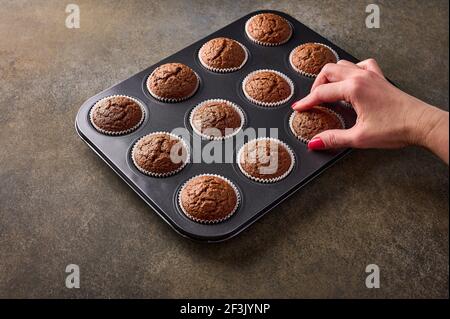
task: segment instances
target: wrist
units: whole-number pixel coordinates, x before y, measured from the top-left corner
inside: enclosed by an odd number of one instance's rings
[[[433,106],[427,104],[419,100],[414,112],[411,112],[407,126],[409,144],[430,148],[433,141],[433,133],[438,130],[443,119],[445,119],[444,114],[445,112]]]

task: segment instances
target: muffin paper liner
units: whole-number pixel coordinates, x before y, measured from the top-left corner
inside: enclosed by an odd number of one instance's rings
[[[240,204],[241,200],[240,193],[235,184],[228,179],[220,175],[214,174],[200,174],[191,178],[184,183],[180,189],[178,193],[178,204],[181,210],[185,216],[194,221],[199,223],[206,224],[215,224],[226,220],[230,218],[237,210]],[[202,176],[211,176],[219,178],[223,180],[229,184],[235,192],[236,196],[236,204],[231,213],[222,218],[215,220],[203,220],[195,217],[189,214],[184,208],[182,204],[181,198],[181,194],[184,189],[191,180]]]
[[[148,77],[146,81],[146,86],[148,91],[151,95],[151,96],[160,101],[166,103],[174,103],[181,102],[190,98],[197,92],[200,86],[200,78],[198,74],[193,70],[194,73],[197,79],[197,83],[195,89],[188,95],[184,97],[178,99],[161,97],[157,95],[153,92],[150,90],[149,81],[156,69],[148,76]]]
[[[343,107],[344,107],[348,108],[353,109],[353,105],[349,102],[343,100],[341,101],[340,102]]]
[[[260,69],[250,73],[246,76],[242,82],[242,90],[246,98],[253,103],[261,106],[268,107],[272,107],[279,106],[286,103],[287,102],[291,99],[294,94],[294,85],[292,81],[289,77],[282,73],[278,71],[269,69]],[[289,86],[291,91],[289,96],[286,98],[280,101],[276,102],[270,102],[272,103],[259,101],[253,98],[246,92],[245,88],[246,84],[250,77],[257,73],[261,73],[259,72],[272,72],[280,76],[287,82]]]
[[[157,132],[153,132],[149,134],[143,136],[136,141],[132,149],[131,156],[134,166],[142,173],[149,176],[163,178],[161,177],[166,177],[174,175],[182,170],[190,161],[190,152],[189,148],[187,144],[182,138],[178,136],[168,132],[159,131]],[[136,148],[137,144],[144,138],[150,136],[156,135],[158,134],[162,134],[167,135],[174,139],[179,140],[182,144],[186,151],[186,161],[177,169],[173,171],[165,173],[157,173],[145,170],[138,165],[135,160],[134,155]]]
[[[292,68],[297,72],[307,77],[316,78],[317,76],[316,74],[308,73],[296,67],[292,62],[292,57],[296,49],[302,45],[304,44],[301,44],[293,49],[290,53],[289,56],[289,62]],[[327,48],[328,49],[335,55],[336,61],[337,63],[340,59],[340,58],[336,51],[334,49],[327,45],[320,43],[315,42],[314,44],[320,45]]]
[[[241,64],[240,66],[232,68],[215,68],[208,65],[202,60],[201,56],[201,52],[206,44],[209,42],[203,44],[198,53],[198,58],[203,67],[213,72],[220,73],[227,73],[234,72],[240,69],[245,65],[248,60],[248,50],[243,44],[233,39],[231,39],[240,45],[244,51],[245,55],[244,60]]]
[[[287,22],[290,28],[290,33],[286,40],[276,43],[269,43],[260,41],[256,39],[252,36],[248,30],[248,26],[252,19],[258,16],[264,14],[257,14],[248,19],[245,24],[245,32],[248,38],[253,42],[259,45],[272,47],[274,46],[278,46],[282,45],[286,43],[291,39],[293,32],[293,27],[289,21],[284,18],[280,16],[280,18],[281,18]]]
[[[198,135],[205,139],[210,140],[222,140],[230,138],[234,136],[245,126],[246,120],[243,110],[236,104],[230,101],[222,99],[208,99],[195,106],[191,112],[189,116],[189,122],[194,132]],[[226,135],[222,136],[210,136],[203,133],[197,128],[194,126],[193,119],[195,111],[202,106],[206,104],[212,102],[221,102],[225,103],[231,107],[239,114],[241,121],[241,125],[231,134]]]
[[[252,180],[262,183],[274,183],[279,181],[283,179],[288,176],[291,172],[295,164],[295,158],[294,153],[290,147],[285,143],[278,139],[265,137],[262,137],[251,140],[243,145],[239,150],[237,154],[237,163],[240,170],[246,177]],[[267,141],[274,142],[278,144],[283,146],[287,151],[291,158],[291,164],[287,171],[283,174],[278,177],[267,179],[259,178],[251,175],[246,172],[241,165],[241,161],[240,160],[245,147],[249,144],[258,142],[259,141]]]
[[[301,141],[306,144],[307,144],[312,140],[310,139],[304,138],[300,136],[298,136],[293,127],[293,120],[297,111],[293,111],[289,119],[289,127],[292,133]],[[344,119],[341,115],[334,111],[326,107],[320,106],[320,108],[332,114],[337,117],[340,121],[342,125],[342,129],[346,129],[346,124]]]
[[[135,98],[125,95],[111,95],[97,101],[94,105],[89,112],[89,117],[90,121],[93,126],[97,131],[106,135],[116,136],[128,134],[134,131],[144,122],[145,118],[145,109],[143,103],[138,100]],[[94,123],[93,116],[94,110],[98,105],[100,103],[109,99],[113,98],[116,97],[122,97],[127,98],[137,103],[139,106],[141,110],[142,114],[142,116],[139,122],[134,126],[133,127],[126,130],[120,131],[108,131],[103,129],[99,127]]]

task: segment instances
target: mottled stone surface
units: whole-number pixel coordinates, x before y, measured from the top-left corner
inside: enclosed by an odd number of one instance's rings
[[[356,151],[236,238],[221,244],[207,245],[186,240],[175,233],[79,139],[74,130],[74,116],[84,100],[231,22],[248,12],[263,8],[278,9],[289,13],[360,59],[375,57],[390,78],[404,90],[448,110],[448,1],[377,1],[381,7],[381,30],[367,30],[364,25],[366,1],[243,1],[238,4],[234,1],[73,1],[81,7],[81,30],[69,30],[64,27],[66,2],[54,1],[0,1],[0,10],[0,223],[0,297],[279,297],[283,298],[300,297],[448,297],[448,245],[449,201],[448,167],[426,151],[416,148],[388,151],[374,150]],[[81,266],[81,289],[66,290],[64,269],[71,262]],[[381,289],[365,289],[365,266],[371,262],[381,267]]]

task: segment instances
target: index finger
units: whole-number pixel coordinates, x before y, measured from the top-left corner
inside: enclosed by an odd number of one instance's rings
[[[361,69],[342,64],[329,63],[325,65],[317,77],[313,84],[311,88],[311,92],[319,86],[328,83],[343,81],[349,78],[359,74],[364,71]]]
[[[346,92],[345,82],[341,81],[342,82],[329,83],[318,86],[317,88],[304,98],[297,102],[292,105],[292,108],[297,111],[305,111],[317,105],[324,103],[330,102],[334,102],[347,99]]]
[[[371,58],[366,60],[365,60],[358,63],[356,65],[361,68],[368,71],[371,71],[383,77],[384,79],[384,75],[381,69],[375,59]]]

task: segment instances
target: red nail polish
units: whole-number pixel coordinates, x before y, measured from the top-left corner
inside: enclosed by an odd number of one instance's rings
[[[294,108],[296,107],[294,106],[296,106],[298,102],[294,102],[296,103],[293,103],[291,107]]]
[[[315,138],[309,142],[308,145],[308,149],[313,150],[320,150],[325,148],[325,144],[323,142],[321,138]]]

